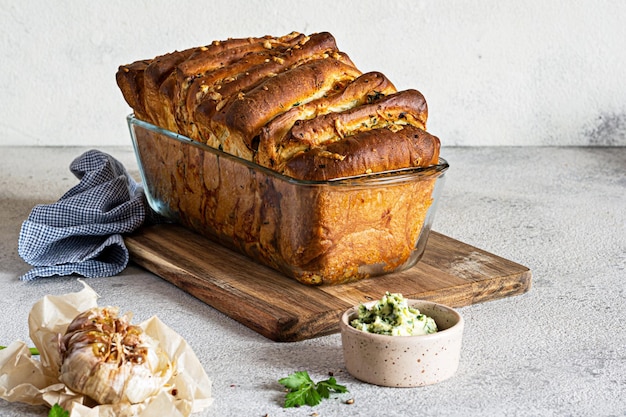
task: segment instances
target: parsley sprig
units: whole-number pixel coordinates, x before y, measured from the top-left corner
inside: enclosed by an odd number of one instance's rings
[[[62,408],[59,404],[55,404],[50,410],[48,416],[49,417],[69,417],[69,412]]]
[[[346,387],[338,384],[335,378],[331,376],[330,378],[316,383],[312,380],[307,371],[299,371],[277,381],[287,388],[287,393],[284,408],[297,407],[304,405],[314,406],[320,403],[324,399],[329,398],[331,393],[344,393],[348,392]]]

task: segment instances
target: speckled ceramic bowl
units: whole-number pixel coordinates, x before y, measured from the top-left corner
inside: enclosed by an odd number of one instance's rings
[[[342,315],[340,325],[345,365],[348,372],[357,379],[380,386],[399,387],[414,387],[438,383],[453,376],[458,369],[462,340],[464,321],[460,314],[452,308],[432,302],[408,299],[409,305],[418,308],[420,312],[433,318],[437,324],[439,331],[433,334],[414,336],[394,336],[366,333],[356,329],[348,323],[358,315],[357,308],[351,308]],[[377,302],[365,303],[369,307]]]

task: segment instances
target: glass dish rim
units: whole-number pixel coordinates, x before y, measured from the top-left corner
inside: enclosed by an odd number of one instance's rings
[[[184,135],[173,132],[137,118],[133,112],[127,116],[127,122],[134,142],[135,136],[130,125],[136,125],[163,135],[183,143],[200,148],[217,156],[226,158],[240,163],[251,169],[259,170],[265,174],[279,179],[283,181],[299,185],[358,186],[369,186],[409,182],[421,178],[431,178],[441,176],[449,167],[449,163],[440,156],[437,164],[426,167],[413,167],[353,176],[336,178],[325,180],[303,180],[287,176],[251,161],[247,160],[194,140]]]

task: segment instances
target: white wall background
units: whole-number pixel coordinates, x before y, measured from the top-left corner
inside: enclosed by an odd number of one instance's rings
[[[295,30],[306,33],[329,31],[334,34],[339,45],[363,71],[376,70],[384,72],[399,88],[417,88],[427,97],[430,113],[429,130],[440,137],[444,145],[577,145],[626,146],[626,2],[618,0],[528,0],[512,1],[490,0],[415,0],[393,1],[369,0],[264,1],[256,0],[180,1],[158,0],[58,1],[0,0],[0,145],[56,146],[79,145],[131,145],[124,118],[130,112],[115,83],[117,65],[230,37],[281,35]]]

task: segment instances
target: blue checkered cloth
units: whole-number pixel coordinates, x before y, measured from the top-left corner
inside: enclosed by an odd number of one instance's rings
[[[56,203],[35,206],[21,228],[18,245],[19,255],[34,268],[19,279],[29,281],[39,277],[62,276],[77,274],[90,278],[116,275],[128,265],[129,253],[124,243],[122,234],[132,232],[145,223],[158,222],[160,217],[148,207],[142,186],[131,178],[122,164],[110,155],[97,150],[90,150],[77,158],[70,164],[70,171],[81,181],[64,194]]]

